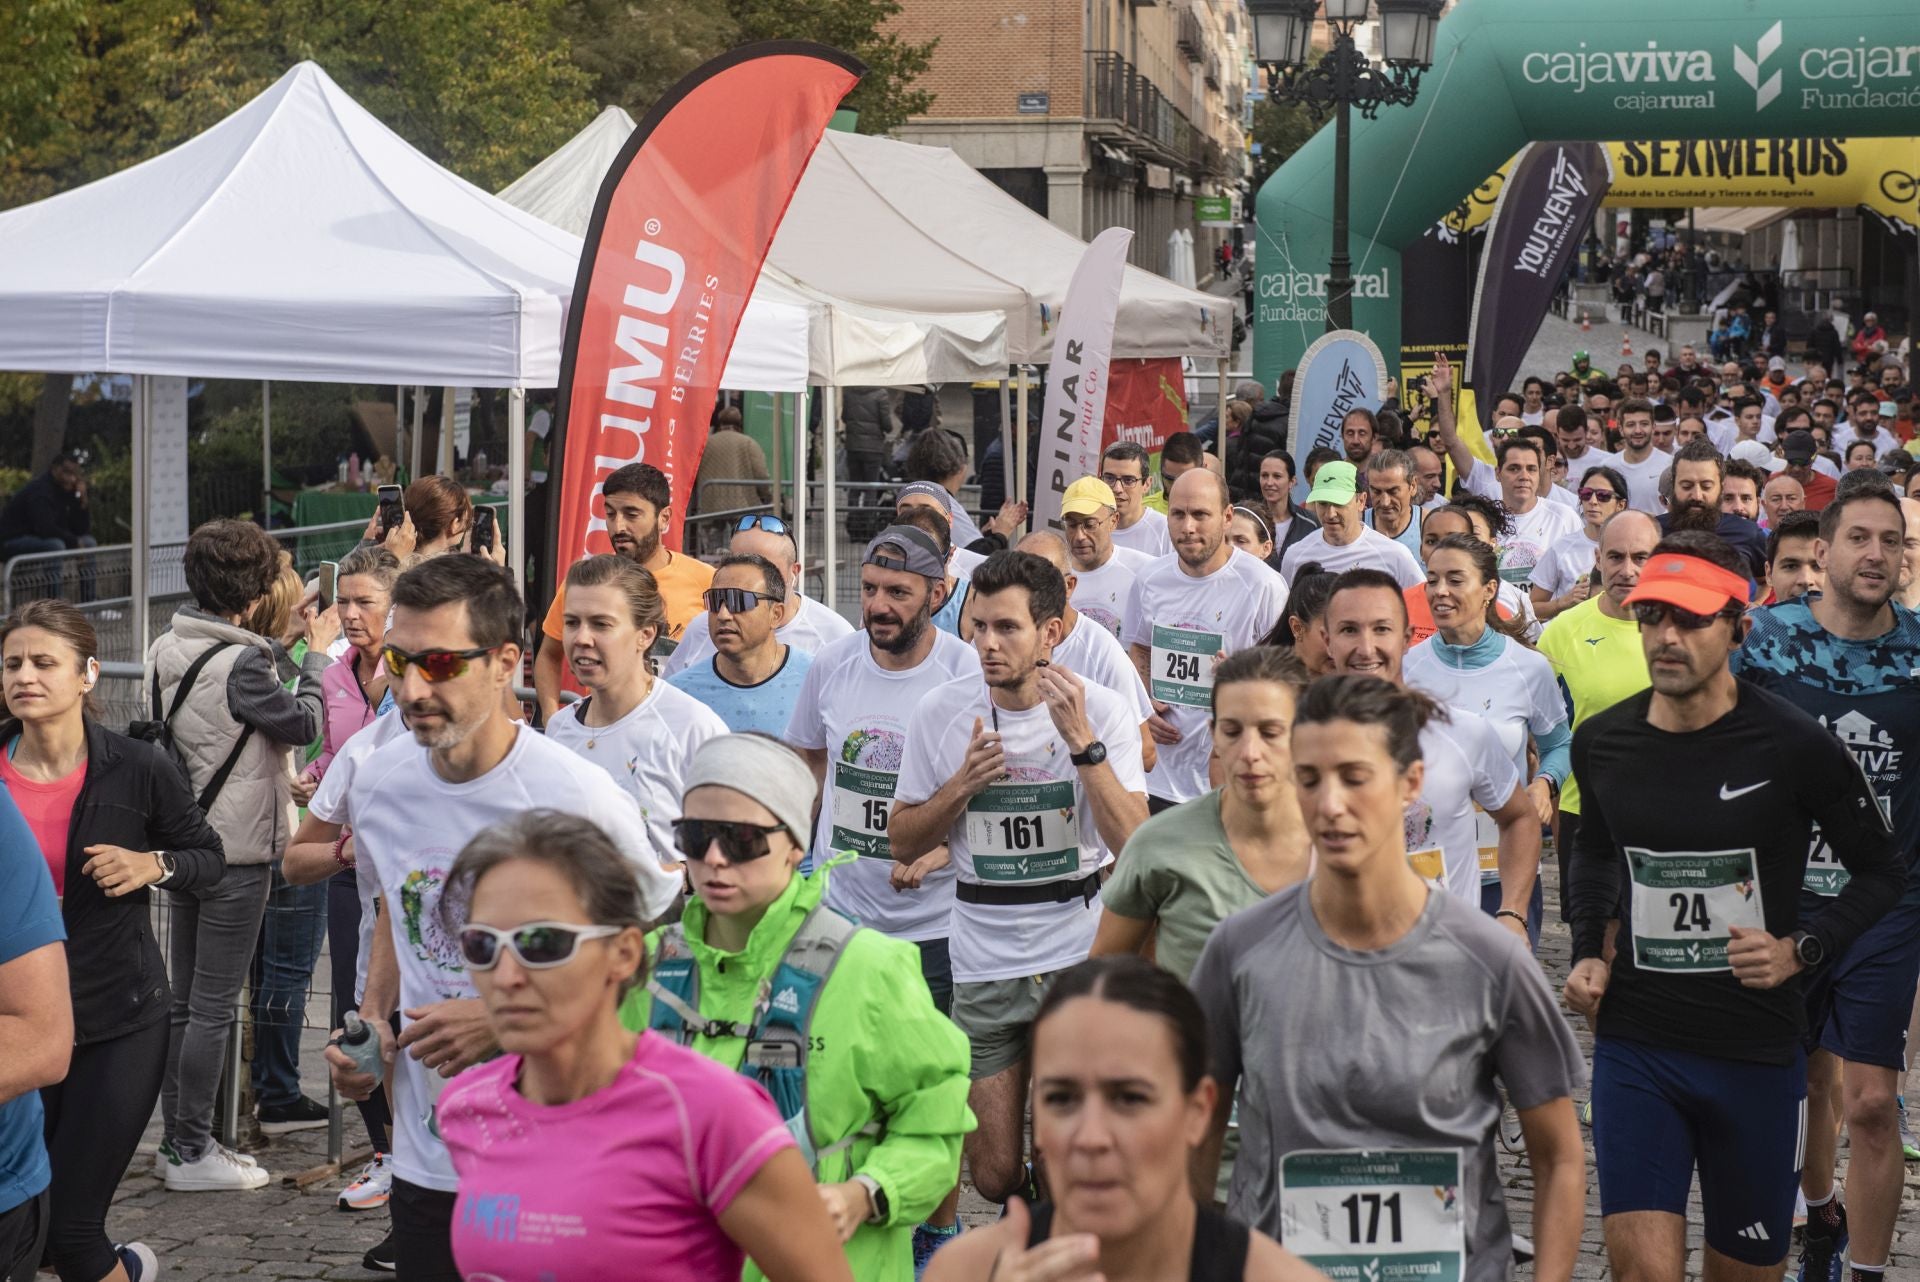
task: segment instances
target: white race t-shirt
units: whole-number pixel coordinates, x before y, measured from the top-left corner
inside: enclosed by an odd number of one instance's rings
[[[810,655],[817,653],[825,644],[853,632],[853,626],[835,611],[810,597],[802,597],[800,612],[776,631],[778,640]],[[716,651],[711,640],[709,616],[703,611],[688,622],[678,645],[662,664],[659,674],[663,678],[672,676],[696,663],[709,660]]]
[[[1327,541],[1324,529],[1314,531],[1288,548],[1282,559],[1282,576],[1290,582],[1297,576],[1298,567],[1317,561],[1326,573],[1337,574],[1360,566],[1391,574],[1402,589],[1424,583],[1425,575],[1418,558],[1401,542],[1369,527],[1362,527],[1359,536],[1345,546],[1334,546]]]
[[[1610,465],[1617,470],[1629,484],[1629,507],[1656,515],[1664,511],[1658,492],[1660,477],[1673,462],[1673,456],[1665,451],[1651,448],[1646,459],[1637,464],[1628,460],[1623,450]]]
[[[369,755],[355,772],[346,803],[354,821],[357,869],[362,877],[373,876],[387,905],[400,979],[399,1008],[404,1010],[477,995],[448,924],[441,921],[439,910],[444,881],[464,844],[487,828],[537,808],[558,810],[594,821],[620,849],[640,881],[643,910],[650,920],[668,911],[682,882],[661,868],[645,838],[636,802],[603,772],[581,769],[578,757],[523,724],[505,759],[491,771],[467,783],[447,783],[433,768],[430,755],[408,737],[393,740]],[[459,1183],[446,1148],[428,1129],[429,1114],[446,1080],[405,1053],[394,1061],[394,1174],[412,1183],[441,1191],[455,1191]]]
[[[1215,653],[1244,650],[1265,638],[1285,609],[1288,593],[1285,580],[1262,561],[1236,548],[1222,567],[1206,577],[1189,576],[1177,555],[1163,557],[1138,577],[1126,613],[1123,641],[1150,649],[1151,696],[1169,706],[1166,717],[1183,736],[1177,744],[1157,745],[1157,762],[1147,781],[1151,795],[1175,802],[1190,800],[1209,792],[1208,763],[1212,751],[1211,696]]]
[[[1470,492],[1505,504],[1504,494],[1495,468],[1477,457],[1465,480],[1465,488]],[[1559,483],[1547,483],[1539,493],[1538,497],[1579,512],[1579,500],[1569,489]],[[1569,477],[1575,468],[1569,467]],[[1589,457],[1583,455],[1582,464]],[[1610,461],[1613,456],[1605,455]],[[1598,452],[1590,451],[1590,455]]]
[[[901,672],[883,668],[873,659],[868,636],[863,630],[832,643],[817,653],[803,681],[784,737],[797,747],[827,751],[826,775],[810,860],[816,863],[850,851],[861,856],[829,871],[825,901],[838,911],[895,938],[917,941],[945,938],[949,932],[955,874],[951,867],[928,876],[918,890],[896,891],[890,882],[894,863],[886,834],[909,721],[915,706],[932,691],[962,676],[984,684],[975,650],[949,633],[936,631],[933,648],[918,666]]]
[[[1070,600],[1072,606],[1120,638],[1125,610],[1137,575],[1153,564],[1156,558],[1115,543],[1105,564],[1092,571],[1075,570],[1076,585]]]
[[[694,697],[656,677],[642,702],[615,723],[598,727],[585,725],[579,718],[586,701],[565,706],[547,723],[547,736],[568,751],[595,764],[637,801],[645,828],[639,837],[648,842],[658,862],[679,863],[670,825],[681,814],[686,768],[695,749],[707,740],[730,732],[723,718]]]
[[[1489,722],[1471,712],[1452,710],[1449,721],[1432,721],[1421,731],[1420,744],[1426,771],[1420,797],[1405,812],[1405,835],[1409,858],[1416,870],[1441,883],[1449,893],[1477,906],[1480,901],[1479,835],[1474,806],[1491,811],[1504,805],[1519,785],[1520,777]]]
[[[1529,584],[1533,568],[1552,544],[1569,533],[1581,531],[1585,525],[1573,509],[1537,498],[1532,509],[1524,514],[1508,513],[1512,531],[1496,539],[1500,549],[1500,572],[1502,579],[1524,589]]]
[[[1558,597],[1571,589],[1577,581],[1589,577],[1595,566],[1598,542],[1587,536],[1583,527],[1564,535],[1551,544],[1532,570],[1530,586],[1547,590],[1552,597]]]
[[[1157,559],[1170,554],[1172,550],[1166,515],[1153,508],[1143,508],[1141,518],[1131,527],[1122,528],[1116,524],[1112,537],[1115,544]]]
[[[975,719],[1000,734],[1008,773],[974,797],[947,835],[959,881],[990,885],[1036,884],[1089,877],[1114,854],[1098,833],[1091,802],[1044,702],[1019,713],[990,707],[988,687],[976,676],[967,676],[933,690],[912,710],[898,785],[900,803],[923,804],[959,770],[970,744]],[[950,954],[955,982],[977,982],[1040,975],[1075,964],[1088,956],[1100,914],[1097,896],[1091,903],[1077,897],[1064,904],[975,905],[956,898],[953,903]],[[1093,733],[1107,748],[1107,763],[1126,792],[1145,793],[1139,724],[1130,705],[1100,685],[1086,684],[1086,711]]]
[[[966,547],[956,545],[952,550],[949,570],[962,581],[970,580],[974,571],[987,559],[987,555],[971,550]]]
[[[1152,713],[1151,702],[1125,647],[1110,633],[1084,614],[1076,619],[1074,628],[1052,652],[1052,662],[1121,696],[1137,712],[1136,720],[1145,721]]]
[[[1456,713],[1465,712],[1483,719],[1492,727],[1517,773],[1525,773],[1529,736],[1544,736],[1569,719],[1551,663],[1541,653],[1506,639],[1498,656],[1482,667],[1467,669],[1448,663],[1435,645],[1437,635],[1409,649],[1402,664],[1405,684],[1430,695]]]
[[[308,807],[309,814],[348,830],[353,826],[347,804],[350,786],[359,764],[387,742],[408,733],[398,710],[391,708],[350,736],[337,750]],[[371,873],[361,877],[356,869],[356,889],[361,911],[357,938],[355,986],[351,1001],[357,1006],[363,995],[375,921],[376,881]]]
[[[1616,455],[1590,446],[1583,455],[1576,459],[1568,459],[1565,479],[1557,483],[1559,488],[1574,498],[1576,506],[1578,502],[1577,491],[1587,473],[1597,466],[1614,467]]]

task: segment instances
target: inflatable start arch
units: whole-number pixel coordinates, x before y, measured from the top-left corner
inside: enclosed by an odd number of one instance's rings
[[[1680,8],[1668,0],[1613,0],[1597,6],[1545,0],[1464,0],[1439,24],[1433,65],[1413,106],[1385,108],[1375,120],[1353,120],[1350,216],[1355,328],[1368,332],[1391,361],[1401,347],[1400,253],[1530,141],[1672,139],[1674,146],[1638,143],[1649,177],[1685,179],[1662,171],[1673,165],[1826,167],[1834,162],[1823,139],[1903,138],[1888,166],[1893,191],[1905,191],[1920,170],[1920,28],[1914,0],[1835,0],[1814,10],[1796,0],[1701,0]],[[1333,129],[1325,128],[1272,175],[1258,194],[1254,372],[1270,388],[1324,330],[1332,211]],[[1856,183],[1888,192],[1877,174]]]

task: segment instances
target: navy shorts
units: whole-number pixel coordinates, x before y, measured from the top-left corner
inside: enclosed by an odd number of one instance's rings
[[[1593,1134],[1603,1217],[1642,1210],[1685,1215],[1694,1169],[1698,1168],[1707,1246],[1735,1260],[1755,1266],[1775,1265],[1788,1254],[1805,1127],[1806,1071],[1804,1054],[1788,1065],[1761,1064],[1702,1055],[1613,1038],[1596,1039],[1592,1077]]]
[[[1902,902],[1881,918],[1830,965],[1818,968],[1805,982],[1808,1048],[1825,1050],[1847,1061],[1901,1071],[1906,1069],[1906,1034],[1920,972],[1920,906]],[[1802,895],[1800,920],[1807,921],[1829,901]]]
[[[948,938],[941,938],[915,942],[919,952],[922,974],[937,1009],[945,1016],[951,1013],[953,982]]]

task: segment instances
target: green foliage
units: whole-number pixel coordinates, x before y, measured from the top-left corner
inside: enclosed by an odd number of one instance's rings
[[[884,30],[885,23],[902,10],[899,0],[726,0],[737,27],[740,42],[774,39],[809,39],[829,45],[859,57],[870,69],[844,105],[860,111],[859,129],[865,133],[885,133],[912,116],[926,112],[933,102],[933,94],[912,88],[912,82],[930,66],[936,41],[914,44]]]
[[[1262,146],[1261,154],[1253,157],[1253,185],[1256,192],[1273,172],[1311,139],[1320,127],[1303,106],[1275,102],[1271,97],[1255,103],[1252,138]]]
[[[81,58],[76,37],[85,7],[84,0],[0,0],[0,156],[41,139],[52,118],[63,86],[74,73]]]

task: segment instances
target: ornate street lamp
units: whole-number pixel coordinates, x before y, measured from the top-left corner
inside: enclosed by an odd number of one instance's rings
[[[1256,60],[1265,73],[1271,98],[1304,105],[1316,120],[1323,120],[1331,108],[1336,120],[1332,249],[1327,294],[1327,328],[1351,328],[1353,278],[1348,246],[1350,112],[1355,106],[1369,119],[1384,105],[1410,105],[1416,98],[1421,74],[1431,66],[1435,27],[1446,0],[1325,0],[1325,16],[1333,42],[1323,57],[1312,62],[1311,33],[1320,0],[1247,0],[1253,28]],[[1356,26],[1367,18],[1370,3],[1378,9],[1382,29],[1383,65],[1376,65],[1356,48],[1353,37]]]

